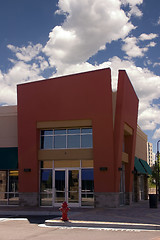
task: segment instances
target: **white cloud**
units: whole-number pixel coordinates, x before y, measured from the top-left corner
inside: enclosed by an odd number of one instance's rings
[[[38,55],[42,49],[42,45],[40,44],[32,45],[34,44],[30,43],[29,44],[26,48],[25,46],[23,47],[16,47],[10,44],[7,47],[16,54],[16,57],[20,60],[27,62],[31,61],[34,57]]]
[[[142,17],[143,15],[142,11],[137,7],[137,5],[141,5],[143,2],[143,0],[121,0],[122,4],[126,6],[127,5],[129,5],[130,9],[130,12],[129,10],[128,15],[129,17],[133,15],[137,17]]]
[[[147,47],[141,48],[138,46],[138,39],[135,37],[126,37],[128,38],[124,39],[124,43],[122,47],[122,50],[126,52],[126,54],[130,57],[143,57],[145,52],[149,50],[148,49]]]
[[[153,136],[153,139],[160,139],[160,127],[158,130],[157,128]]]
[[[66,14],[66,19],[62,26],[56,26],[49,35],[49,40],[43,50],[45,54],[49,57],[50,64],[53,66],[58,66],[62,62],[66,64],[78,64],[86,61],[87,60],[101,49],[106,43],[110,43],[111,41],[126,37],[131,30],[135,28],[131,23],[125,13],[121,8],[120,10],[121,2],[118,0],[90,0],[86,1],[82,0],[77,1],[73,0],[66,0],[68,1],[59,0],[58,7],[59,5],[59,9],[58,13]]]
[[[38,65],[34,64],[30,65],[31,64],[27,64],[21,61],[15,61],[14,64],[15,65],[11,68],[10,68],[8,72],[3,74],[4,73],[0,72],[0,87],[1,85],[0,92],[0,102],[3,103],[12,104],[16,104],[16,96],[17,94],[16,89],[16,85],[21,83],[26,82],[38,80],[43,79],[43,78],[40,73],[41,73],[41,71]]]
[[[153,67],[160,66],[160,63],[157,63],[157,62],[153,64]]]
[[[154,42],[150,42],[147,46],[146,44],[146,47],[154,47],[158,44]]]
[[[125,69],[132,83],[140,102],[139,103],[139,117],[138,121],[143,130],[153,130],[156,128],[157,124],[160,124],[160,106],[153,104],[153,100],[155,99],[159,99],[160,97],[160,76],[158,76],[154,74],[146,68],[141,68],[136,66],[133,61],[129,60],[121,60],[121,59],[117,57],[113,57],[108,63],[107,65],[111,67],[112,71],[113,86],[115,89],[116,85],[117,73],[118,69]]]
[[[139,40],[143,41],[146,40],[150,40],[154,39],[158,37],[158,34],[153,34],[155,33],[146,34],[144,33],[139,36]]]
[[[140,9],[136,6],[132,6],[130,11],[129,14],[132,15],[139,17],[142,17],[143,15],[142,11],[140,11]]]
[[[148,43],[142,48],[138,46],[140,41],[151,40],[159,36],[153,33],[149,34],[142,33],[139,38],[131,37],[127,37],[131,30],[135,28],[130,21],[130,15],[126,16],[125,12],[120,8],[122,1],[118,0],[90,0],[86,1],[82,0],[77,1],[73,0],[59,0],[59,10],[57,13],[66,15],[65,21],[61,26],[57,26],[53,28],[49,35],[49,39],[43,49],[41,44],[34,45],[30,43],[27,47],[16,47],[12,45],[7,46],[16,54],[18,61],[11,59],[13,66],[7,73],[0,72],[0,102],[11,104],[16,104],[16,84],[24,82],[33,81],[43,79],[42,72],[51,67],[55,66],[57,70],[53,77],[103,68],[110,67],[112,71],[112,82],[113,90],[116,89],[118,74],[118,69],[125,69],[131,81],[140,100],[139,109],[139,125],[144,129],[154,130],[160,122],[160,108],[153,104],[153,99],[158,99],[160,90],[160,77],[154,74],[146,68],[137,67],[132,60],[122,60],[116,56],[101,64],[97,64],[93,65],[86,61],[97,52],[105,49],[106,44],[119,39],[124,39],[123,49],[129,57],[142,57],[149,47],[153,47],[157,44],[153,41]],[[130,13],[134,14],[135,7],[143,2],[143,0],[123,0],[123,4],[129,4],[130,9]],[[49,58],[49,64],[46,58],[41,56],[42,50]]]
[[[143,3],[143,0],[121,0],[122,3],[126,5],[129,4],[135,6],[135,5],[139,5]]]
[[[159,36],[156,34],[152,34],[154,33],[148,34],[149,35],[142,33],[144,34],[141,34],[138,38],[134,37],[128,37],[123,40],[124,44],[122,46],[122,50],[125,51],[125,52],[128,56],[132,58],[135,57],[143,57],[146,51],[147,52],[149,49],[149,47],[155,47],[156,45],[156,43],[152,41],[144,47],[139,47],[138,45],[140,41],[149,40],[153,39]]]
[[[158,25],[160,25],[160,16],[157,22]]]

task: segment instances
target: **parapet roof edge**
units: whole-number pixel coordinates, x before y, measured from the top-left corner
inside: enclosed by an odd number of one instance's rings
[[[17,105],[12,105],[8,106],[0,106],[0,114],[1,118],[3,116],[13,116],[17,115]]]
[[[51,80],[61,78],[72,76],[72,77],[76,75],[81,75],[89,73],[91,73],[99,71],[106,71],[110,70],[111,72],[111,68],[107,67],[109,68],[104,68],[93,70],[91,70],[83,72],[73,73],[74,74],[61,75],[50,78],[38,80],[33,81],[33,80],[31,81],[18,84],[16,85],[19,86],[28,84],[32,84],[38,82],[42,82],[47,80]]]

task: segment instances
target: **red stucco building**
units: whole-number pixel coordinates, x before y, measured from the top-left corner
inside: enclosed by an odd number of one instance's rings
[[[116,207],[124,203],[129,204],[132,199],[133,177],[135,150],[138,106],[138,99],[130,81],[124,69],[119,71],[117,92],[113,93],[111,87],[111,69],[104,69],[34,82],[18,85],[18,148],[19,170],[19,193],[20,205],[45,206],[58,206],[62,201],[66,200],[70,205],[77,206],[86,206],[93,205],[96,207]]]

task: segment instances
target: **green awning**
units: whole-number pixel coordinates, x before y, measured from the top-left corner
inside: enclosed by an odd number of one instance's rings
[[[152,173],[152,171],[150,167],[147,162],[141,159],[139,159],[144,168],[149,175],[153,174]]]
[[[146,174],[146,172],[140,161],[136,156],[135,159],[134,166],[137,172],[142,174]]]
[[[18,147],[9,147],[5,148],[0,148],[0,170],[17,170],[18,168]]]

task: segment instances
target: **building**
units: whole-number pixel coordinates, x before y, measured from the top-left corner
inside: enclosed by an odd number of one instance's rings
[[[153,165],[155,165],[156,159],[156,155],[153,151]]]
[[[17,130],[17,106],[6,106],[4,107],[0,107],[0,205],[17,205],[19,201],[18,190],[18,151]]]
[[[5,144],[0,146],[0,152],[4,148],[18,148],[18,168],[19,173],[16,179],[18,179],[18,193],[16,190],[12,192],[11,199],[16,201],[16,197],[19,193],[19,205],[24,206],[48,206],[52,207],[60,206],[65,199],[70,206],[81,207],[85,206],[104,207],[117,207],[135,201],[135,195],[138,195],[138,180],[140,175],[146,178],[149,172],[144,163],[146,159],[140,154],[135,155],[137,132],[138,99],[129,79],[125,71],[121,69],[119,72],[117,92],[112,92],[111,87],[111,73],[110,69],[104,69],[61,77],[18,85],[17,89],[18,105],[13,107],[1,107],[1,112],[6,111],[14,111],[14,118],[8,118],[13,129],[9,133],[10,139],[14,135],[18,136],[18,146],[16,137],[11,144]],[[13,167],[9,164],[4,170],[9,172],[9,174],[17,174],[17,165]],[[7,126],[4,119],[1,127],[4,132],[3,140]],[[17,163],[14,159],[10,159],[10,163]],[[2,198],[10,203],[6,198],[6,192]],[[16,120],[18,123],[18,132],[16,126]],[[143,199],[137,196],[136,200]]]
[[[153,159],[153,144],[149,142],[147,142],[147,163],[148,163],[150,167],[152,167],[154,162]]]
[[[147,163],[147,135],[143,132],[139,126],[137,126],[136,146],[135,155],[134,174],[133,195],[133,201],[138,202],[136,201],[143,200],[147,200],[148,198],[148,174],[151,174],[151,170],[148,164]]]

